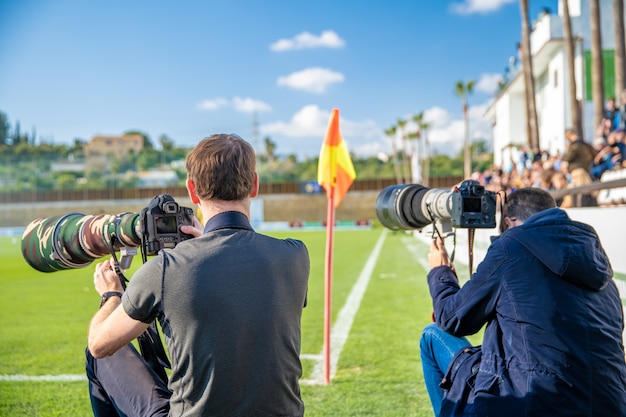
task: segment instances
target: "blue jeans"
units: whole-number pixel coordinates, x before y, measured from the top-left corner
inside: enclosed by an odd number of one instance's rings
[[[420,353],[425,383],[431,402],[435,416],[439,416],[443,400],[444,392],[439,385],[445,374],[451,361],[455,354],[465,347],[470,346],[470,342],[464,337],[460,338],[452,335],[440,329],[434,323],[426,326],[423,331],[420,341]]]

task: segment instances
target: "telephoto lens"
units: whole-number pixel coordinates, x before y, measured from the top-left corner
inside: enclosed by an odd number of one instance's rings
[[[30,266],[39,271],[48,272],[84,267],[92,263],[95,259],[111,254],[111,249],[118,250],[123,247],[137,247],[141,245],[141,235],[139,213],[124,213],[116,215],[86,215],[79,213],[70,213],[63,215],[36,219],[27,226],[22,236],[21,249],[24,258]],[[114,235],[116,240],[111,241]]]

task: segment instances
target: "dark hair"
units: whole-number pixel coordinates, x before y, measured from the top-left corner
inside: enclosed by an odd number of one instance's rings
[[[511,193],[507,198],[503,210],[503,216],[511,218],[515,218],[521,221],[525,221],[531,216],[539,212],[556,207],[555,199],[546,191],[540,188],[532,187],[528,187],[519,189]]]
[[[215,134],[200,141],[192,151],[187,155],[186,166],[188,177],[194,182],[198,196],[203,200],[223,200],[227,201],[242,200],[250,196],[254,186],[255,170],[255,155],[252,146],[236,134]]]

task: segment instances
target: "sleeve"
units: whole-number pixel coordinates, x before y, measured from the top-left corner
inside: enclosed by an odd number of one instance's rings
[[[571,142],[565,153],[562,157],[561,160],[569,163],[574,160],[575,155],[576,151],[576,144],[572,143]]]
[[[159,253],[159,256],[153,258],[140,267],[131,278],[122,299],[122,304],[125,311],[131,318],[147,323],[154,321],[158,314],[162,297],[163,269],[163,255]]]
[[[490,248],[485,258],[469,281],[460,288],[456,276],[453,270],[446,266],[434,267],[428,275],[428,282],[433,303],[435,320],[441,329],[456,336],[465,336],[477,333],[494,315],[499,296],[501,279],[498,273],[505,258],[502,254],[502,246],[496,242]]]

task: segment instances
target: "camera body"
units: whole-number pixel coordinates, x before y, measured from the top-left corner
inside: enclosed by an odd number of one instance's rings
[[[432,189],[419,184],[404,184],[389,186],[380,193],[376,201],[376,214],[382,225],[392,230],[410,230],[421,229],[433,223],[440,229],[442,235],[450,233],[452,228],[495,228],[496,224],[495,216],[496,212],[496,193],[487,190],[475,180],[466,180],[452,190],[440,189]]]
[[[495,216],[496,212],[496,193],[486,190],[478,182],[470,180],[466,180],[456,187],[451,195],[452,202],[451,221],[452,226],[458,228],[496,228]]]
[[[182,241],[193,238],[193,236],[180,232],[180,225],[193,225],[194,211],[190,208],[181,206],[168,194],[162,194],[154,197],[147,206],[140,213],[141,230],[143,238],[142,249],[145,255],[149,256],[157,254],[161,249],[172,248]]]

